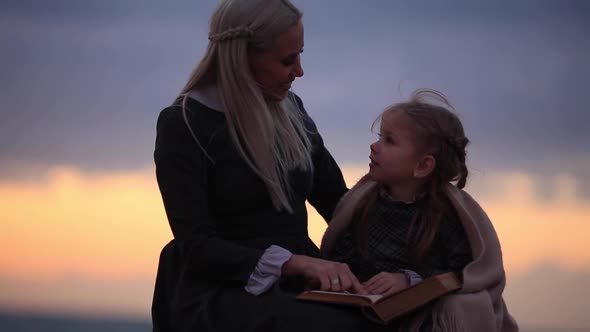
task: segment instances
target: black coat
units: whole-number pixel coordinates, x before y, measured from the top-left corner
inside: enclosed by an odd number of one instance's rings
[[[212,160],[208,159],[195,142],[184,121],[180,101],[162,111],[158,119],[156,144],[154,156],[157,178],[174,239],[164,247],[161,254],[153,301],[152,314],[155,331],[198,331],[218,329],[215,317],[225,311],[215,303],[230,293],[239,294],[230,298],[259,301],[272,295],[254,296],[246,293],[243,289],[265,249],[271,245],[278,245],[294,253],[316,256],[319,250],[308,237],[306,200],[310,202],[327,221],[330,217],[337,202],[346,190],[341,172],[331,155],[326,149],[314,123],[308,115],[304,113],[304,120],[312,146],[313,172],[292,171],[289,175],[294,194],[291,198],[293,213],[276,211],[263,182],[239,156],[227,130],[225,115],[189,98],[186,105],[189,122],[199,141]],[[268,308],[274,308],[270,301],[266,304]],[[302,111],[303,106],[297,96]],[[243,320],[248,314],[244,311]]]

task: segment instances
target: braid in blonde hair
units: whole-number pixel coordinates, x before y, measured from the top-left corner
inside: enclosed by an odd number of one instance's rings
[[[225,117],[229,135],[242,159],[265,184],[273,204],[277,211],[294,212],[291,206],[294,190],[290,185],[289,174],[292,170],[314,171],[311,156],[311,144],[305,123],[304,114],[295,98],[287,98],[280,102],[266,100],[262,90],[256,80],[250,67],[250,61],[253,51],[266,51],[273,47],[277,37],[299,22],[303,14],[288,0],[222,0],[210,18],[209,41],[206,52],[181,92],[181,96],[186,99],[192,90],[214,86],[217,91]]]
[[[209,33],[208,39],[213,42],[220,42],[228,40],[238,39],[242,38],[249,39],[254,35],[254,31],[247,26],[241,26],[228,29],[219,33]]]

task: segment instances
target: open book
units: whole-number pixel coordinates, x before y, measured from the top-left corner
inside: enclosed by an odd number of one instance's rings
[[[344,292],[336,292],[320,291],[316,290],[303,292],[296,297],[300,300],[320,302],[345,305],[359,306],[364,314],[370,319],[381,323],[386,324],[392,320],[416,309],[444,295],[461,288],[461,284],[457,277],[454,273],[450,272],[430,277],[415,285],[399,292],[385,297],[381,295],[363,295]]]

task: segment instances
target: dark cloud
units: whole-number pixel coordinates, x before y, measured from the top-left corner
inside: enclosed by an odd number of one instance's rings
[[[388,104],[405,99],[414,88],[427,87],[439,89],[449,96],[462,119],[472,143],[470,147],[470,160],[477,169],[529,172],[542,181],[558,174],[568,174],[580,179],[582,193],[590,193],[590,181],[582,167],[567,165],[588,155],[587,147],[590,142],[590,132],[585,129],[590,116],[584,95],[590,86],[588,80],[590,69],[585,59],[590,58],[590,42],[586,37],[589,30],[587,5],[576,2],[546,4],[538,1],[529,11],[523,5],[506,3],[475,6],[440,8],[430,7],[419,13],[420,2],[412,2],[405,12],[406,17],[390,17],[383,13],[365,21],[367,25],[353,24],[340,26],[334,39],[315,40],[313,34],[307,38],[306,65],[308,74],[304,79],[313,85],[308,89],[303,85],[304,95],[324,134],[338,160],[349,162],[366,162],[370,141],[369,126],[381,109]],[[310,20],[308,15],[306,27],[315,24],[318,28],[320,23]],[[358,9],[361,17],[370,9]],[[314,51],[322,46],[332,51]]]
[[[474,167],[487,170],[523,170],[542,175],[556,171],[559,161],[577,160],[587,154],[590,132],[586,129],[589,118],[585,96],[590,75],[589,4],[584,1],[497,1],[484,3],[468,1],[439,2],[433,1],[375,1],[366,4],[350,0],[337,2],[296,0],[305,13],[306,43],[303,59],[306,75],[294,85],[318,125],[329,147],[339,162],[366,163],[369,143],[375,138],[368,129],[383,107],[407,97],[413,88],[428,87],[439,89],[448,95],[462,118],[472,142],[470,153]],[[208,17],[218,1],[88,1],[5,1],[0,4],[0,40],[5,47],[0,55],[0,98],[2,102],[0,128],[0,165],[27,163],[31,168],[67,164],[90,170],[104,170],[139,167],[151,163],[155,122],[158,112],[174,98],[205,48]],[[574,174],[590,189],[590,183],[581,167],[569,167],[560,171]]]
[[[0,161],[8,161],[49,166],[66,164],[91,169],[133,168],[150,163],[155,131],[155,120],[159,111],[173,99],[202,50],[203,44],[184,42],[185,36],[175,36],[181,30],[188,35],[205,36],[206,26],[171,20],[156,24],[140,19],[123,20],[110,24],[96,23],[79,24],[59,21],[48,22],[25,18],[9,18],[2,22],[9,29],[0,32],[0,36],[10,47],[0,55],[3,76],[0,80],[0,99],[2,103],[0,129]]]
[[[44,1],[40,0],[7,0],[0,2],[0,12],[7,16],[11,16],[41,18],[51,20],[67,20],[85,22],[110,22],[133,17],[149,18],[154,20],[175,18],[190,19],[207,19],[210,13],[216,5],[216,1],[178,0],[164,2],[157,0],[91,0],[87,1],[65,0]]]

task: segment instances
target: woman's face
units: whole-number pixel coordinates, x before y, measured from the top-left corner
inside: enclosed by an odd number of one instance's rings
[[[304,30],[301,21],[299,22],[277,37],[274,42],[273,47],[259,52],[253,51],[250,56],[250,67],[255,79],[260,86],[265,97],[271,100],[278,101],[283,100],[287,95],[293,81],[304,74],[300,60],[300,54],[302,53],[304,44]]]

